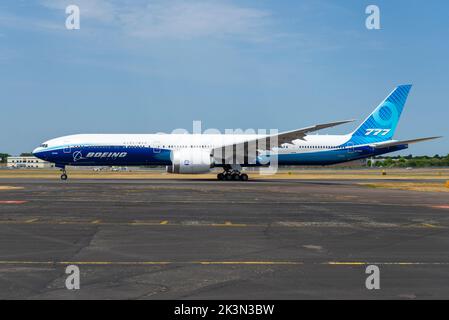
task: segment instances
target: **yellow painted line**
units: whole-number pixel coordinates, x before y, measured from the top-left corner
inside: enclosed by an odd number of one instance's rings
[[[141,221],[137,220],[130,223],[125,222],[124,224],[126,224],[136,226],[154,226],[162,224],[160,222],[148,221]]]
[[[326,262],[322,264],[329,265],[336,265],[353,266],[357,266],[369,264],[366,262]]]
[[[317,225],[316,222],[296,222],[292,221],[286,222],[278,222],[254,224],[234,223],[227,221],[223,223],[186,223],[186,221],[170,222],[168,220],[148,221],[143,220],[125,221],[103,221],[99,219],[91,221],[87,220],[81,221],[59,220],[43,220],[40,218],[33,218],[26,220],[0,220],[0,224],[19,224],[31,223],[49,225],[87,225],[91,224],[98,225],[110,225],[139,226],[157,226],[166,225],[184,227],[244,227],[263,228],[269,226],[273,228],[331,228],[335,227],[350,228],[361,227],[378,229],[382,226],[376,225],[363,224],[341,225],[331,226],[321,222],[321,225]],[[448,226],[426,223],[418,223],[413,224],[390,226],[386,227],[392,230],[397,229],[414,229],[431,228],[448,229]]]
[[[55,264],[62,265],[72,264],[77,265],[166,265],[171,264],[174,262],[160,261],[132,261],[134,262],[119,261],[113,262],[115,261],[60,261],[55,263]]]
[[[420,224],[425,227],[432,228],[441,228],[438,226],[433,224],[425,223]]]
[[[174,262],[160,261],[133,261],[129,262],[123,261],[0,261],[0,265],[6,265],[10,264],[17,265],[164,265],[171,264]]]
[[[10,264],[19,265],[29,265],[27,264],[34,265],[49,265],[56,264],[55,262],[51,261],[16,261],[12,260],[14,261],[0,261],[0,265],[6,265]]]
[[[199,261],[198,264],[205,265],[302,265],[305,263],[300,262],[288,261]]]
[[[320,264],[324,265],[328,265],[349,266],[354,266],[375,265],[380,265],[405,266],[426,265],[448,265],[449,267],[449,262],[347,262],[341,261],[343,262],[338,262],[332,261],[334,262],[328,262],[320,263]]]
[[[286,261],[182,261],[178,262],[174,261],[18,261],[12,260],[14,261],[0,261],[0,265],[70,265],[163,265],[178,264],[201,265],[302,265],[302,262]]]
[[[233,224],[232,222],[228,221],[227,221],[223,224],[210,224],[205,226],[222,227],[246,227],[249,225],[245,224]]]
[[[24,189],[24,187],[10,186],[0,186],[0,190],[15,190]]]

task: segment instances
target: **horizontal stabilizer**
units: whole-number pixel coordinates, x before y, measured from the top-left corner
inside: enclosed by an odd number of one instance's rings
[[[436,136],[438,137],[432,137],[420,138],[416,139],[399,141],[395,140],[392,140],[384,142],[377,143],[370,145],[371,147],[378,148],[383,148],[400,145],[405,145],[431,140],[441,138],[441,136]]]

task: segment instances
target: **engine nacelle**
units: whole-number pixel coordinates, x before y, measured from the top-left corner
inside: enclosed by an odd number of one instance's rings
[[[171,155],[172,165],[166,167],[166,171],[170,173],[185,174],[195,174],[208,173],[214,165],[213,159],[210,154],[210,151],[202,149],[184,149],[172,151]]]

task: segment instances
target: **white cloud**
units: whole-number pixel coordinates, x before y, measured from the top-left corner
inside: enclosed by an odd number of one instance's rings
[[[270,12],[252,8],[242,7],[227,1],[193,0],[189,1],[177,0],[120,1],[106,0],[41,0],[41,4],[48,8],[62,10],[69,4],[75,4],[80,7],[81,19],[87,19],[119,28],[125,35],[144,38],[175,38],[188,39],[204,37],[240,36],[255,39],[266,38],[266,29],[270,16]]]
[[[63,24],[58,24],[52,21],[48,21],[43,19],[33,18],[11,14],[7,12],[0,12],[0,26],[8,28],[20,29],[27,30],[62,30],[64,26]]]
[[[225,36],[229,35],[248,36],[254,36],[260,31],[264,23],[264,18],[269,17],[267,13],[259,10],[239,7],[231,4],[212,2],[184,2],[176,1],[172,2],[168,1],[163,4],[150,3],[144,10],[136,10],[123,15],[122,17],[126,29],[133,35],[145,37],[158,37],[191,38],[207,36]]]

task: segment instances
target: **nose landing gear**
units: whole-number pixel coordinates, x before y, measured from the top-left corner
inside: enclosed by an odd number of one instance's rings
[[[62,173],[60,177],[62,181],[63,179],[63,181],[67,180],[68,176],[67,175],[65,168],[61,169],[61,171]]]
[[[60,170],[62,173],[60,177],[60,179],[64,181],[67,180],[68,176],[65,168],[65,164],[60,164],[56,163],[55,166],[56,168],[60,168]]]

